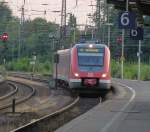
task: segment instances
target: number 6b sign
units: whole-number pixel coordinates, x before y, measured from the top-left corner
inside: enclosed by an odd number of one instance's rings
[[[144,32],[143,28],[139,27],[138,27],[134,29],[131,29],[130,32],[130,38],[134,40],[143,40]]]
[[[119,28],[122,29],[129,29],[137,27],[136,26],[136,14],[133,12],[121,12],[120,14],[119,12],[119,17],[118,22],[119,20],[118,24],[119,22]]]

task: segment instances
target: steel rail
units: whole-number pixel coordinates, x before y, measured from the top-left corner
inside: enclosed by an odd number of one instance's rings
[[[31,79],[31,77],[33,81],[38,81],[48,83],[50,81],[48,79],[44,79],[38,78],[38,75],[36,75],[32,76],[31,74],[21,73],[17,73],[13,72],[15,73],[9,73],[9,76],[22,78],[25,79]],[[26,77],[27,76],[29,77]]]
[[[35,93],[36,89],[35,91],[35,87],[34,89],[32,86],[19,82],[8,80],[12,82],[21,84],[31,89],[32,92],[29,94],[27,94],[29,95],[19,100],[16,100],[16,105],[20,104],[31,98]],[[9,104],[2,105],[0,106],[0,110],[8,108],[12,106],[12,103],[7,103]],[[17,87],[17,86],[16,85],[16,87]]]
[[[66,106],[59,110],[55,111],[55,112],[45,116],[36,120],[32,121],[32,122],[18,128],[11,131],[9,132],[24,132],[28,130],[31,130],[31,128],[37,127],[35,128],[39,127],[39,124],[47,120],[48,119],[53,118],[65,112],[70,109],[78,103],[80,99],[79,96],[72,102],[72,103]]]
[[[5,99],[13,95],[18,92],[18,87],[14,84],[9,82],[8,84],[12,87],[14,88],[14,90],[5,95],[0,97],[0,101]]]

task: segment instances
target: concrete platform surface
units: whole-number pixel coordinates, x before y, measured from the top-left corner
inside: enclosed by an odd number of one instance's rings
[[[119,88],[124,94],[121,93],[117,96],[111,100],[108,100],[102,104],[100,104],[95,107],[86,113],[73,120],[67,124],[56,130],[55,132],[150,132],[150,82],[146,82],[140,81],[141,82],[136,81],[124,80],[120,80],[116,79],[115,82],[124,84],[128,86],[128,87],[123,86],[119,86]]]

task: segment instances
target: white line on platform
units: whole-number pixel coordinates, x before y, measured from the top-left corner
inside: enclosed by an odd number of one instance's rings
[[[132,95],[129,101],[130,102],[127,102],[121,110],[120,109],[120,112],[115,115],[110,121],[111,122],[109,122],[99,131],[102,132],[107,132],[109,129],[118,118],[119,120],[120,115],[121,117],[122,112],[121,111],[124,111],[134,99],[136,95],[136,93],[134,89],[128,86],[121,83],[119,83],[119,84],[128,88],[132,93]]]

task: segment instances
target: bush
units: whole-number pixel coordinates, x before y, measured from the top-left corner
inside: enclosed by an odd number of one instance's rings
[[[52,64],[49,62],[47,61],[43,63],[39,62],[38,62],[36,70],[36,72],[41,73],[45,75],[50,74],[52,74]]]
[[[148,65],[142,64],[141,67],[141,80],[150,80],[150,66]]]
[[[20,58],[22,59],[11,62],[7,63],[6,66],[7,70],[16,71],[27,71],[25,72],[30,71],[31,67],[29,63],[29,59],[27,58]]]
[[[18,71],[29,72],[33,72],[33,65],[30,64],[30,59],[28,58],[21,58],[21,59],[11,62],[7,63],[6,65],[6,69],[10,71]],[[36,73],[47,74],[45,75],[49,74],[52,74],[52,64],[48,61],[42,62],[36,61],[34,72]]]
[[[20,60],[7,63],[6,65],[6,69],[12,71],[17,71],[32,72],[33,68],[33,65],[30,65],[30,59],[28,58],[21,58]],[[35,68],[35,73],[40,73],[46,75],[52,74],[53,68],[52,62],[48,61],[49,60],[43,61],[43,59],[41,63],[41,61],[36,61]],[[135,63],[131,63],[125,62],[124,65],[124,78],[127,79],[137,79],[138,67],[139,66]],[[112,77],[116,78],[120,78],[121,76],[121,65],[120,61],[112,60],[111,63],[111,71]],[[146,64],[141,64],[141,80],[150,80],[150,66]]]
[[[130,63],[126,62],[124,64],[124,78],[127,79],[137,79],[138,69],[138,64],[134,63]],[[112,60],[111,65],[111,71],[112,77],[118,78],[122,77],[120,76],[121,74],[121,63],[118,61]],[[141,80],[150,80],[150,66],[146,64],[141,64]]]

